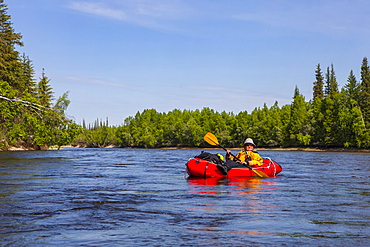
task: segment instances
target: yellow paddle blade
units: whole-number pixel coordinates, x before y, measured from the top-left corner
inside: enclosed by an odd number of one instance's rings
[[[263,172],[258,170],[254,170],[252,169],[255,174],[262,178],[265,178],[270,177],[268,175]]]
[[[216,136],[209,132],[204,136],[204,140],[211,145],[219,145],[219,143],[216,137]]]

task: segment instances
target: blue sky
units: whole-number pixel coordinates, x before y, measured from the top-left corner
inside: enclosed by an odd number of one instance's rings
[[[176,109],[194,110],[209,107],[217,111],[238,112],[246,110],[250,113],[255,107],[272,106],[276,100],[280,106],[290,104],[296,85],[307,100],[311,99],[316,66],[319,62],[324,71],[333,63],[340,88],[346,83],[351,69],[359,80],[362,58],[370,56],[370,14],[370,1],[366,0],[213,0],[5,0],[16,32],[23,34],[24,47],[17,49],[27,54],[33,62],[38,79],[44,67],[57,97],[68,91],[71,103],[66,114],[80,124],[84,118],[87,123],[93,123],[95,119],[109,119],[110,125],[121,125],[126,117],[133,116],[139,111],[153,108],[160,112],[166,112]]]

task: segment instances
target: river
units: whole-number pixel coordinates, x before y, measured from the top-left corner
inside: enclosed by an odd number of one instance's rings
[[[63,150],[0,152],[0,246],[368,246],[370,239],[370,196],[369,191],[370,153],[322,152],[276,151],[260,151],[261,156],[272,158],[284,168],[278,177],[267,178],[221,179],[188,179],[184,176],[185,164],[188,159],[199,154],[201,150],[153,149],[81,149],[67,148]]]

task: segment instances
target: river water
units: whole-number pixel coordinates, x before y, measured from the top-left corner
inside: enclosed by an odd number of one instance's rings
[[[71,149],[64,150],[7,152],[0,152],[0,246],[212,246],[368,246],[370,239],[370,196],[369,191],[370,153],[309,152],[289,151],[260,151],[261,156],[271,158],[283,166],[283,172],[277,177],[263,179],[257,178],[233,179],[188,179],[184,177],[185,164],[188,159],[199,154],[201,150],[139,149]]]

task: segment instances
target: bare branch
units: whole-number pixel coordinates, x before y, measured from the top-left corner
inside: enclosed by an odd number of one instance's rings
[[[48,110],[55,111],[55,110],[51,108],[45,107],[41,105],[27,101],[21,100],[16,98],[12,99],[6,97],[2,95],[0,95],[0,99],[3,99],[13,103],[14,102],[19,102],[26,106],[31,107],[40,111]]]

